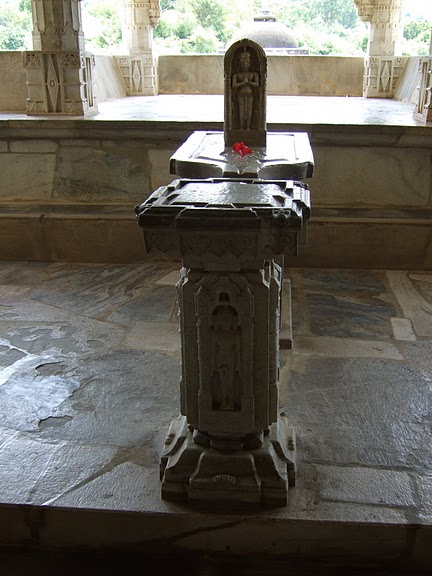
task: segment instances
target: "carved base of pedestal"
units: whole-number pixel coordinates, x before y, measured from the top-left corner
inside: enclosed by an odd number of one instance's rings
[[[168,500],[184,500],[209,503],[219,503],[262,504],[283,506],[287,504],[289,486],[295,486],[294,432],[288,424],[286,417],[282,415],[269,431],[257,438],[251,438],[249,447],[247,439],[239,444],[243,448],[223,450],[212,447],[209,439],[205,442],[205,436],[190,430],[184,416],[172,422],[167,437],[161,459],[162,498]],[[223,448],[224,440],[218,441]],[[230,448],[229,439],[225,447]]]

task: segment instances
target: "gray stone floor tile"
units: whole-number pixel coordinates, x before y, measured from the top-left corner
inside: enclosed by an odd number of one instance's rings
[[[133,301],[115,310],[112,314],[107,317],[108,321],[128,326],[140,321],[157,322],[164,322],[172,320],[178,323],[177,314],[176,292],[174,286],[156,285],[140,296]]]
[[[432,467],[432,445],[430,441],[432,413],[432,399],[428,383],[415,367],[391,360],[322,358],[311,357],[299,365],[294,362],[290,371],[285,399],[287,412],[296,430],[299,454],[304,461],[334,464],[355,464],[423,470]]]
[[[180,337],[178,324],[174,322],[167,323],[159,322],[137,322],[132,329],[124,342],[124,346],[132,349],[168,352],[176,354],[180,354]]]
[[[189,508],[160,500],[159,457],[170,421],[179,415],[180,345],[174,288],[180,264],[151,260],[139,265],[105,265],[0,263],[0,502],[173,514],[189,514]],[[381,524],[432,524],[432,334],[430,330],[431,282],[429,273],[379,271],[309,270],[292,269],[286,272],[293,282],[293,351],[281,351],[280,403],[296,429],[298,480],[287,507],[257,512],[259,518]]]
[[[162,264],[147,265],[143,264],[131,265],[119,265],[109,264],[86,266],[75,265],[69,264],[51,275],[44,283],[31,292],[30,298],[34,300],[95,318],[103,318],[115,308],[123,305],[141,295],[153,279],[166,275],[167,267]]]

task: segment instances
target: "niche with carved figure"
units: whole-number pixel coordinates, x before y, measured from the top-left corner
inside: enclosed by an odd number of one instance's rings
[[[212,406],[214,410],[237,411],[241,410],[241,333],[236,310],[230,305],[228,294],[222,293],[219,298],[220,304],[216,306],[212,313],[211,330],[211,388]]]
[[[261,46],[248,39],[243,39],[233,44],[226,53],[224,63],[225,85],[225,143],[228,147],[238,140],[243,140],[248,144],[256,146],[265,146],[266,138],[266,93],[267,61],[265,53]]]

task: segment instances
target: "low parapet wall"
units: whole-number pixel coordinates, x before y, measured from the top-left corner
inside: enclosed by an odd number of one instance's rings
[[[268,57],[268,94],[273,95],[338,96],[362,96],[363,74],[363,57],[290,55],[275,55]],[[165,55],[158,58],[158,85],[160,94],[223,94],[224,73],[223,68],[223,55]],[[25,70],[22,63],[23,52],[0,52],[0,111],[9,112],[25,112],[27,92]],[[97,55],[95,71],[95,91],[97,102],[125,97],[126,89],[117,64],[112,56]],[[417,95],[416,88],[420,80],[418,69],[419,57],[412,57],[408,61],[396,91],[396,99],[414,102]]]
[[[308,56],[295,56],[277,55],[268,57],[268,93],[278,95],[362,96],[363,58],[358,57]],[[159,93],[164,94],[223,94],[223,55],[171,55],[158,57],[158,75]],[[9,112],[25,112],[27,93],[25,70],[23,66],[23,52],[0,52],[0,81],[2,88],[0,92],[0,111]],[[126,97],[125,85],[113,56],[96,55],[95,77],[96,83],[95,91],[97,102],[118,98]]]
[[[155,121],[61,120],[12,120],[0,122],[0,260],[84,261],[89,262],[132,262],[146,258],[140,229],[135,221],[133,206],[144,201],[153,190],[172,181],[176,177],[169,173],[169,158],[194,129],[220,129],[220,125],[185,122]],[[432,167],[431,160],[432,134],[426,127],[315,125],[284,126],[294,131],[309,131],[317,169],[310,183],[313,202],[312,217],[308,226],[308,243],[301,248],[299,257],[286,258],[287,266],[393,269],[432,269]]]
[[[363,57],[313,56],[299,55],[295,56],[281,55],[268,56],[268,94],[277,95],[310,95],[333,96],[361,96],[363,79]],[[224,78],[223,69],[223,55],[166,55],[159,57],[159,93],[164,94],[222,94]]]

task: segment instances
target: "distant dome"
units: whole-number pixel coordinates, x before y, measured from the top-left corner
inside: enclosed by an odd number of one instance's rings
[[[249,22],[245,23],[231,41],[236,41],[243,38],[247,38],[257,43],[267,50],[278,49],[288,49],[297,48],[297,43],[293,34],[289,28],[283,24],[276,21],[276,18],[267,10],[262,10],[254,18],[253,22]]]

